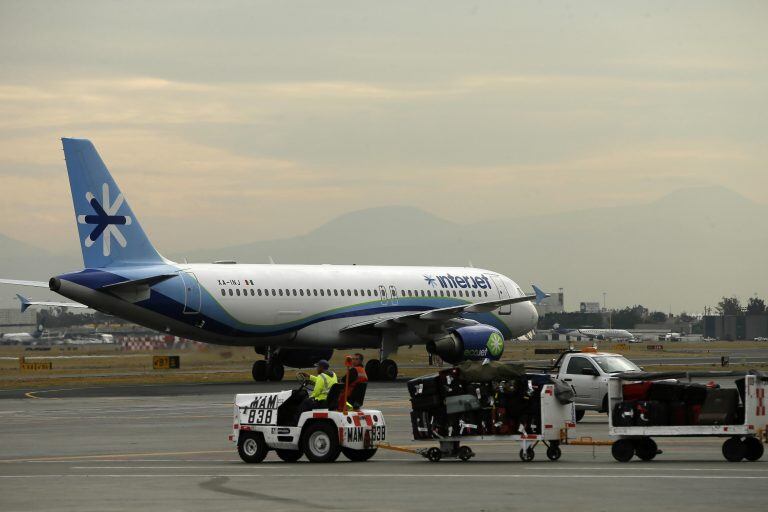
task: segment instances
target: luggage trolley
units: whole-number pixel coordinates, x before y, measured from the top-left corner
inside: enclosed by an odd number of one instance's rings
[[[732,372],[703,372],[627,373],[614,376],[609,380],[609,435],[616,439],[612,446],[612,455],[617,461],[626,462],[636,456],[642,460],[653,460],[660,451],[652,437],[723,437],[722,454],[727,461],[736,462],[743,460],[756,461],[762,457],[768,429],[766,389],[768,385],[768,375],[751,370],[748,374]],[[738,377],[735,389],[708,388],[704,385],[690,383],[693,377],[715,378]],[[686,378],[688,383],[672,380]]]
[[[536,433],[530,433],[521,425],[516,434],[491,434],[447,436],[442,436],[435,432],[431,432],[432,438],[439,442],[439,447],[433,447],[415,450],[416,452],[432,462],[437,462],[444,458],[454,458],[463,461],[468,461],[476,455],[469,446],[462,446],[462,442],[483,442],[487,441],[504,442],[520,442],[521,448],[519,452],[520,459],[525,462],[533,461],[536,447],[540,442],[547,447],[546,455],[549,460],[557,461],[561,456],[560,442],[566,442],[568,429],[576,427],[575,418],[575,407],[573,402],[562,404],[555,396],[555,384],[547,384],[542,387],[540,395],[540,413],[537,418],[540,424],[535,427]],[[459,422],[460,433],[465,426],[476,430],[477,425],[468,425],[463,422]]]

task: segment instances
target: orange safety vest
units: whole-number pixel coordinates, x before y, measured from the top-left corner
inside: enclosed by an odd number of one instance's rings
[[[353,367],[357,373],[357,378],[353,381],[349,383],[348,393],[351,395],[356,386],[360,383],[368,382],[368,378],[364,368],[365,367],[359,366]],[[339,398],[339,410],[343,410],[345,403],[345,398],[349,398],[342,394]]]

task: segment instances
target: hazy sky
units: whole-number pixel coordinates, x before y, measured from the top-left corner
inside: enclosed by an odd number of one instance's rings
[[[766,202],[768,141],[768,3],[762,1],[682,2],[317,2],[20,2],[0,0],[0,233],[38,245],[74,250],[78,244],[59,136],[89,137],[96,145],[150,235],[163,253],[300,234],[339,214],[364,207],[397,204],[414,205],[459,223],[514,215],[649,201],[677,188],[707,184],[725,185],[759,202]]]

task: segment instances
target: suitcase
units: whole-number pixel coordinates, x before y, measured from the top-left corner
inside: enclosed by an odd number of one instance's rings
[[[438,375],[439,383],[442,392],[446,396],[465,394],[465,384],[460,377],[460,370],[457,368],[449,368],[440,371]]]
[[[619,427],[620,426],[635,426],[635,402],[625,401],[626,402],[621,402],[615,406],[612,417],[613,422],[613,426]]]
[[[658,381],[660,382],[653,382],[648,392],[647,400],[650,401],[670,402],[677,401],[683,401],[683,393],[686,385],[683,383]]]
[[[708,388],[703,384],[686,384],[683,393],[683,401],[688,405],[703,405],[706,399]]]
[[[698,425],[702,406],[697,404],[692,405],[686,405],[687,415],[687,425]]]
[[[458,424],[459,430],[459,435],[463,436],[478,435],[480,434],[482,420],[479,411],[472,411],[470,412],[466,412],[460,415]]]
[[[447,414],[452,414],[461,413],[467,411],[475,411],[481,408],[480,400],[474,395],[465,394],[461,395],[449,396],[445,398],[445,409]]]
[[[629,401],[648,400],[648,391],[653,383],[650,381],[645,381],[643,382],[632,383],[623,385],[622,392],[624,401]]]
[[[725,425],[736,424],[737,420],[737,412],[739,405],[739,392],[735,389],[712,389],[708,392],[706,400],[702,407],[699,422],[700,425]]]
[[[428,428],[429,423],[429,415],[428,411],[421,410],[423,411],[411,411],[411,418],[413,437],[415,440],[432,438]]]
[[[444,397],[437,395],[432,394],[428,395],[417,395],[411,399],[412,408],[413,410],[428,409],[435,409],[444,407]]]
[[[635,414],[635,424],[638,426],[660,426],[669,424],[669,408],[668,403],[652,400],[636,401]]]
[[[440,381],[438,374],[433,374],[409,380],[407,384],[410,396],[413,398],[422,395],[442,395]]]
[[[688,425],[687,412],[687,407],[685,403],[681,401],[682,402],[669,402],[669,418],[668,425]]]

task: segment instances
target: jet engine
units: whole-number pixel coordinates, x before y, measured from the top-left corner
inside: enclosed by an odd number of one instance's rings
[[[455,364],[467,360],[498,360],[504,352],[504,338],[499,330],[489,325],[476,325],[461,327],[451,330],[446,337],[428,342],[426,347],[428,352],[438,356],[450,364]]]

